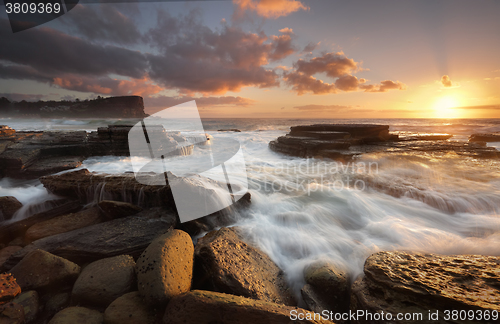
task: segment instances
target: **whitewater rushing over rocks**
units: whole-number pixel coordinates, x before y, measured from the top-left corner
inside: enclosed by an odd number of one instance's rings
[[[287,120],[265,121],[241,120],[203,121],[209,135],[237,139],[241,144],[245,159],[252,204],[238,214],[234,223],[247,241],[263,250],[284,272],[296,297],[304,285],[304,268],[317,261],[327,261],[346,269],[352,281],[363,271],[363,264],[368,256],[377,251],[406,250],[427,253],[500,255],[500,160],[458,155],[452,150],[431,152],[423,151],[377,152],[373,150],[342,162],[326,159],[293,157],[271,151],[268,146],[269,142],[288,132],[291,125],[308,124],[307,121]],[[500,120],[476,121],[454,121],[378,120],[369,122],[390,124],[389,132],[403,136],[412,136],[420,134],[449,133],[455,137],[446,141],[465,141],[474,132],[499,132]],[[0,195],[13,195],[26,206],[54,198],[37,182],[18,182],[4,177],[0,182]],[[132,172],[130,158],[119,156],[94,156],[88,158],[77,168],[99,173],[116,174]],[[72,123],[55,120],[47,124],[53,129],[61,125],[68,128],[90,131],[102,126],[98,121]],[[183,164],[185,157],[181,156],[171,160],[172,164]],[[242,132],[217,132],[216,129],[238,129]],[[16,220],[29,215],[24,212],[18,212]],[[24,121],[13,120],[11,124],[20,126]],[[27,120],[25,128],[31,127]],[[0,123],[9,124],[7,119]]]

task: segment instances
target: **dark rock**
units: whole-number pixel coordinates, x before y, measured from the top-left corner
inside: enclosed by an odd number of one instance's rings
[[[57,293],[49,297],[47,301],[44,306],[45,316],[49,318],[52,318],[55,314],[68,306],[70,302],[70,294],[66,292],[60,292],[62,293]]]
[[[191,237],[185,232],[178,230],[172,230],[153,241],[142,254],[138,260],[136,268],[139,292],[145,299],[147,303],[154,305],[166,305],[171,298],[186,292],[190,291],[193,271],[193,257],[194,249]]]
[[[422,140],[431,141],[438,140],[447,140],[453,137],[453,135],[445,134],[421,134],[423,135],[418,135],[413,138],[416,140]]]
[[[13,302],[20,305],[24,308],[24,314],[26,323],[33,322],[37,317],[39,310],[39,297],[37,291],[31,290],[33,291],[27,291],[21,294],[14,299]]]
[[[472,142],[500,142],[500,133],[491,133],[489,134],[473,134],[469,137],[469,141]]]
[[[261,300],[256,300],[243,297],[208,291],[203,291],[195,290],[182,295],[175,297],[168,305],[163,318],[163,324],[209,324],[213,323],[222,324],[231,324],[235,323],[242,324],[269,323],[277,324],[284,323],[333,323],[319,318],[317,315],[314,320],[314,314],[304,309],[281,305]],[[307,319],[292,321],[291,317],[294,315],[300,316]]]
[[[102,259],[89,264],[84,268],[73,286],[72,295],[73,301],[81,304],[101,306],[106,307],[117,298],[131,291],[136,287],[135,269],[135,263],[133,257],[126,255]]]
[[[80,271],[80,267],[72,262],[42,250],[34,250],[27,254],[16,266],[11,269],[11,273],[16,279],[20,287],[24,290],[44,290],[56,287],[61,287],[67,284],[72,284],[77,278]]]
[[[6,273],[8,274],[3,273],[5,274],[0,274],[0,304],[3,304],[8,302],[15,298],[15,297],[21,293],[21,288],[14,277],[10,274]]]
[[[136,181],[134,174],[113,175],[92,173],[85,169],[56,175],[41,177],[40,180],[47,190],[57,195],[79,199],[86,203],[97,201],[102,199],[128,202],[145,208],[163,206],[175,210],[175,205],[170,187],[168,185],[160,186],[154,186],[142,184]]]
[[[4,269],[9,269],[19,261],[26,254],[35,249],[40,249],[65,258],[71,261],[81,264],[98,260],[104,258],[125,254],[130,255],[135,258],[139,256],[148,245],[157,237],[165,233],[175,225],[176,220],[175,215],[169,214],[162,218],[156,219],[149,219],[145,217],[131,216],[97,224],[69,232],[51,236],[36,241],[11,256],[4,264]]]
[[[25,237],[25,241],[32,242],[42,238],[63,233],[82,228],[102,222],[104,218],[97,207],[94,207],[78,212],[60,216],[44,221],[37,223],[29,228],[26,232]]]
[[[113,155],[120,156],[130,156],[128,134],[133,125],[111,125],[107,127],[100,127],[97,132],[88,133],[84,131],[58,132],[51,131],[37,132],[9,132],[10,135],[0,136],[0,177],[8,175],[9,177],[34,179],[40,176],[80,167],[82,161],[91,156]],[[152,128],[158,130],[158,136],[162,136],[164,145],[172,146],[169,156],[192,154],[194,145],[179,144],[187,139],[176,132],[166,132],[162,126],[149,125],[148,129]]]
[[[284,274],[278,267],[266,254],[244,242],[241,237],[234,228],[223,228],[219,230],[211,232],[198,240],[195,249],[195,287],[201,287],[211,290],[287,305],[296,305],[293,295],[285,280]]]
[[[276,141],[270,141],[269,147],[274,151],[290,155],[302,157],[312,157],[320,155],[319,151],[326,150],[347,150],[351,145],[350,141],[342,140],[332,140],[316,139],[309,137],[295,137],[286,135],[288,136],[280,136]],[[347,156],[350,153],[346,152]]]
[[[15,130],[6,125],[0,125],[0,137],[4,137],[12,135],[16,132]]]
[[[123,202],[115,201],[104,200],[99,202],[100,209],[104,212],[107,217],[111,219],[120,218],[136,214],[143,209],[133,204]]]
[[[222,132],[241,132],[241,130],[237,129],[220,129],[217,131]]]
[[[3,324],[25,324],[24,310],[23,306],[20,305],[12,302],[6,304],[0,305],[0,323]]]
[[[302,136],[298,134],[306,132],[338,132],[350,134],[349,135],[354,138],[359,138],[366,139],[377,138],[382,141],[387,139],[389,135],[389,125],[358,124],[315,124],[317,125],[301,126],[295,126],[290,128],[290,135],[295,136]]]
[[[2,226],[0,226],[0,242],[6,242],[20,236],[24,236],[24,234],[29,228],[37,223],[62,215],[75,211],[81,208],[81,204],[77,201],[73,201],[61,200],[60,202],[61,204],[51,209],[46,211],[29,217],[25,219]]]
[[[8,243],[8,247],[9,246],[17,247],[16,246],[24,247],[26,244],[24,240],[24,237],[21,236],[14,239]]]
[[[302,296],[304,301],[310,310],[314,312],[321,313],[324,309],[336,313],[344,313],[349,311],[350,286],[351,282],[347,271],[341,267],[332,264],[321,262],[316,262],[309,266],[304,271],[304,278],[307,283],[302,290]]]
[[[372,312],[407,313],[422,313],[425,321],[428,312],[434,313],[439,310],[440,316],[439,322],[459,323],[459,321],[445,321],[442,316],[445,310],[493,310],[500,311],[500,261],[500,257],[471,255],[445,256],[441,255],[401,252],[379,252],[369,257],[366,261],[364,268],[365,276],[358,278],[352,286],[351,309],[354,312],[361,310]],[[412,323],[415,321],[398,321],[398,323]],[[369,321],[365,323],[375,323],[380,321]]]
[[[156,312],[148,306],[138,292],[131,292],[120,297],[111,303],[104,313],[104,324],[153,324],[158,322]]]
[[[15,197],[9,196],[2,196],[4,197],[0,197],[0,221],[5,220],[10,220],[15,213],[17,211],[22,207],[22,203],[19,202]]]
[[[6,260],[13,254],[22,249],[22,247],[20,246],[8,246],[0,250],[0,268]]]
[[[86,308],[82,307],[69,307],[64,309],[59,312],[50,320],[49,324],[103,324],[103,316],[100,312]]]

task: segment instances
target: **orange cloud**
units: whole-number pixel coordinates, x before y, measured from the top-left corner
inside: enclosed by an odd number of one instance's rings
[[[452,87],[453,84],[452,83],[448,75],[443,75],[441,79],[441,83],[442,83],[444,87]]]
[[[390,80],[380,81],[382,82],[378,85],[361,85],[359,88],[365,91],[363,92],[387,92],[390,90],[405,90],[408,88],[405,84],[398,81],[395,82]]]
[[[248,11],[254,11],[259,15],[266,18],[277,18],[282,16],[286,16],[294,12],[301,10],[309,10],[309,8],[297,0],[233,0],[233,3],[237,6],[237,10],[241,12]]]

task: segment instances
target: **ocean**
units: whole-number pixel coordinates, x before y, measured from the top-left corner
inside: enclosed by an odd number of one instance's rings
[[[320,123],[355,123],[388,124],[391,131],[404,136],[419,133],[447,133],[455,136],[449,141],[465,141],[473,133],[500,132],[500,119],[392,119],[314,120],[292,119],[205,119],[203,124],[207,133],[215,137],[229,137],[239,141],[243,150],[252,202],[248,210],[241,212],[235,225],[241,227],[251,242],[261,248],[284,270],[297,294],[304,283],[302,273],[305,266],[316,260],[323,259],[345,266],[354,277],[361,273],[365,259],[372,253],[383,250],[404,250],[446,254],[473,254],[500,255],[500,161],[460,156],[454,153],[372,153],[364,155],[349,165],[326,160],[297,158],[275,153],[268,148],[269,141],[287,133],[290,126]],[[5,178],[0,180],[0,196],[13,195],[26,206],[14,217],[18,219],[35,213],[41,202],[55,198],[37,181],[28,181]],[[79,130],[94,131],[103,125],[133,123],[127,120],[0,119],[0,125],[7,125],[17,130]],[[125,157],[104,156],[88,158],[81,167],[95,172],[116,173],[132,171],[130,159]],[[240,128],[240,133],[217,131],[217,129]],[[171,163],[183,163],[184,156]],[[488,143],[500,149],[500,143]]]

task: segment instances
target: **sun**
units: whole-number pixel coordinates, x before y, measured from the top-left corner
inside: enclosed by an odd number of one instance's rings
[[[460,117],[460,111],[456,107],[460,106],[460,102],[458,98],[453,96],[443,96],[438,99],[435,103],[434,107],[435,113],[435,118],[456,118]]]

